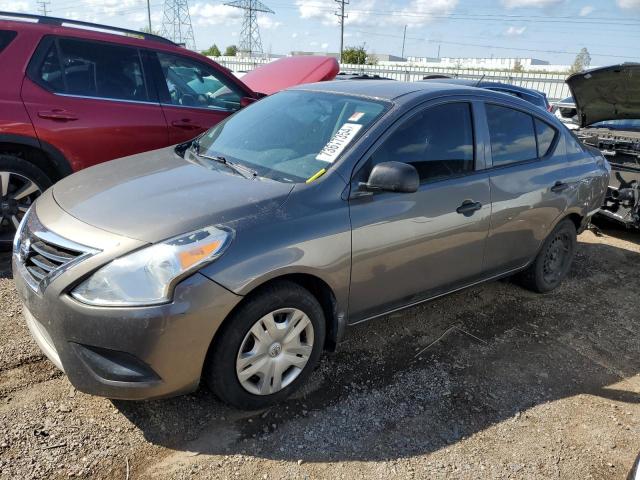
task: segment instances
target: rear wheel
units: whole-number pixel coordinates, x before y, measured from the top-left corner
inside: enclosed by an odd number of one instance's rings
[[[262,290],[250,298],[233,313],[217,336],[206,361],[204,377],[206,382],[218,397],[227,403],[242,409],[260,409],[283,400],[303,384],[317,363],[321,353],[325,335],[325,321],[322,308],[314,296],[304,288],[292,282],[280,282]]]
[[[572,220],[566,219],[558,224],[547,238],[533,263],[520,276],[521,281],[524,286],[534,291],[541,293],[549,292],[559,286],[570,270],[576,248],[576,228]]]
[[[16,229],[25,213],[38,196],[53,183],[44,172],[30,162],[13,155],[0,154],[0,249],[5,250],[11,246]]]

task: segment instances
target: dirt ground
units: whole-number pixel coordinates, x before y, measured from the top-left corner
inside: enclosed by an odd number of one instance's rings
[[[262,412],[239,412],[222,405],[204,388],[191,395],[163,401],[133,403],[93,397],[77,392],[40,352],[28,334],[13,287],[7,255],[0,256],[0,479],[59,478],[155,479],[160,478],[354,479],[361,478],[499,478],[624,479],[640,449],[640,235],[609,228],[601,238],[588,231],[580,236],[579,251],[569,279],[555,292],[545,295],[533,294],[508,281],[489,283],[350,329],[338,352],[326,355],[305,391],[283,404]]]

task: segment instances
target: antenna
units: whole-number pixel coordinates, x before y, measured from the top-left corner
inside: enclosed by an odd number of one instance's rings
[[[189,12],[188,0],[165,0],[163,8],[163,18],[161,30],[161,35],[192,50],[196,49],[194,34]]]
[[[241,35],[240,46],[239,51],[245,53],[250,57],[255,53],[259,54],[263,53],[261,38],[257,21],[257,12],[274,14],[275,12],[258,0],[235,0],[224,4],[225,5],[241,9],[245,11],[243,21]]]

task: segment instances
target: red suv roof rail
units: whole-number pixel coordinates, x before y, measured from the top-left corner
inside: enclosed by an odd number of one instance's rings
[[[161,36],[139,31],[132,30],[118,27],[88,22],[40,15],[12,12],[0,11],[0,18],[36,20],[37,23],[58,26],[68,25],[73,26],[86,27],[92,29],[97,29],[108,32],[116,32],[144,39],[177,46],[177,44],[170,40]]]

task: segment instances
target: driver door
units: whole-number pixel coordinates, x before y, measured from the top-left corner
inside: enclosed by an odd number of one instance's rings
[[[158,94],[169,130],[170,143],[175,144],[188,141],[226,118],[240,108],[240,101],[247,93],[241,91],[239,87],[227,79],[224,72],[204,63],[184,56],[155,51]]]

